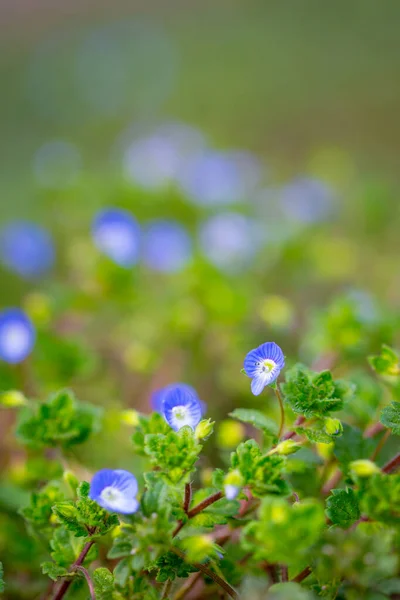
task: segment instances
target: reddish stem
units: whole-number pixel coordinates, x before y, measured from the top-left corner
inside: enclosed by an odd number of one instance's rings
[[[312,571],[310,567],[308,565],[307,567],[291,580],[291,581],[296,583],[300,583],[310,575]]]
[[[388,474],[393,472],[400,468],[400,453],[399,453],[385,465],[382,469],[383,472]]]
[[[191,502],[192,492],[191,484],[189,483],[185,485],[185,495],[183,508],[186,513],[188,512],[189,508]]]
[[[306,420],[304,416],[300,415],[296,420],[294,424],[294,428],[295,427],[301,426],[304,422]],[[297,433],[293,430],[292,430],[283,435],[282,440],[285,440],[293,438],[296,434]]]
[[[70,572],[75,570],[82,565],[89,551],[95,542],[92,540],[85,545],[77,559],[71,567]],[[67,580],[64,580],[59,589],[55,594],[53,600],[61,600],[64,596],[70,586],[72,582],[72,578]]]
[[[216,502],[223,497],[223,493],[220,491],[206,498],[191,510],[187,513],[189,519],[193,518],[194,517],[200,513],[209,506]]]

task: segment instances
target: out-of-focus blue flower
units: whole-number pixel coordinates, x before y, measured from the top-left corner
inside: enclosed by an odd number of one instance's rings
[[[125,152],[123,161],[125,174],[137,185],[146,189],[158,189],[166,186],[175,180],[179,172],[184,170],[188,162],[203,149],[205,142],[204,137],[198,130],[181,123],[167,123],[154,130],[149,136],[142,136],[130,143]]]
[[[206,256],[208,260],[219,268],[225,270],[237,271],[246,266],[253,257],[259,246],[261,239],[260,230],[255,221],[241,214],[229,212],[217,215],[210,218],[201,225],[199,233],[199,240],[202,252]]]
[[[224,491],[226,499],[230,500],[234,500],[238,495],[240,492],[240,487],[234,485],[228,484],[227,483],[224,487]]]
[[[68,187],[74,184],[78,177],[82,166],[82,159],[78,148],[72,143],[62,140],[52,140],[42,145],[37,151],[34,157],[33,164],[33,168],[35,176],[39,184],[46,188],[60,189]]]
[[[34,223],[26,221],[16,221],[4,226],[0,233],[0,258],[2,263],[9,269],[15,272],[22,277],[29,279],[33,279],[42,276],[52,268],[55,260],[55,251],[52,239],[47,230],[40,226]]]
[[[36,336],[34,327],[29,319],[22,310],[15,308],[11,308],[0,311],[0,359],[11,364],[15,364],[21,362],[29,355],[33,348]]]
[[[197,396],[190,391],[190,386],[182,385],[179,384],[174,386],[169,386],[164,395],[162,406],[162,410],[165,418],[169,425],[176,431],[180,429],[184,426],[189,426],[194,430],[202,418],[202,411],[200,402]]]
[[[100,211],[96,216],[92,225],[92,233],[94,241],[98,249],[119,265],[127,268],[133,265],[137,262],[139,257],[140,237],[140,229],[138,224],[134,217],[127,211],[121,209],[111,208]]]
[[[288,217],[301,223],[311,223],[320,221],[330,216],[333,210],[334,198],[333,190],[324,183],[316,179],[306,178],[298,178],[282,188],[281,193],[281,199],[282,207]]]
[[[150,400],[153,411],[163,414],[164,413],[163,406],[164,399],[167,392],[178,387],[186,391],[194,396],[199,400],[201,408],[202,416],[206,413],[207,408],[205,402],[199,399],[198,395],[195,389],[191,386],[187,384],[183,383],[173,383],[175,384],[170,384],[160,389],[155,391],[152,395]]]
[[[134,475],[125,470],[120,470],[102,469],[94,474],[91,482],[89,496],[92,500],[96,501],[100,506],[109,511],[124,514],[131,514],[137,511],[139,504],[136,498],[138,487],[137,481]]]
[[[251,193],[258,182],[259,175],[258,161],[251,155],[241,152],[222,152],[210,151],[200,155],[190,162],[180,176],[180,184],[184,193],[195,203],[201,205],[228,204],[244,200]]]
[[[192,246],[190,237],[185,228],[175,221],[163,220],[158,220],[151,223],[146,229],[144,233],[143,248],[143,262],[150,268],[157,271],[166,272],[176,272],[183,269],[191,258],[192,252]]]
[[[273,383],[279,375],[285,364],[284,356],[280,347],[275,342],[267,342],[252,350],[246,356],[244,362],[244,368],[246,375],[252,379],[251,388],[254,395],[259,395],[266,385]]]

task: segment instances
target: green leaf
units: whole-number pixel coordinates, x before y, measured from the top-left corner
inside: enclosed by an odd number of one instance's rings
[[[253,409],[247,409],[239,408],[228,414],[233,418],[236,419],[244,423],[248,423],[254,426],[255,428],[260,430],[267,435],[274,437],[276,437],[278,433],[278,426],[273,420],[269,418],[261,412],[257,410]]]
[[[387,406],[383,409],[381,413],[380,422],[386,427],[392,430],[392,433],[395,434],[400,435],[400,403],[396,401]]]
[[[176,484],[184,479],[188,474],[192,472],[197,461],[202,447],[198,442],[191,427],[183,427],[177,432],[170,429],[167,434],[147,434],[145,437],[145,452],[149,456],[151,464],[157,467],[166,481],[173,484]]]
[[[360,506],[363,513],[373,520],[395,525],[400,522],[400,474],[395,474],[387,475],[383,473],[378,473],[365,480],[360,496]]]
[[[335,440],[334,454],[340,463],[346,467],[349,463],[355,460],[365,458],[369,458],[374,448],[374,440],[369,438],[364,438],[362,432],[358,429],[345,424],[343,424],[343,435]]]
[[[49,576],[54,582],[59,578],[64,576],[68,574],[68,570],[64,567],[60,566],[53,562],[47,561],[49,562],[43,562],[41,566],[42,568],[42,573]]]
[[[71,390],[61,390],[49,398],[46,402],[36,405],[32,404],[22,410],[17,428],[17,435],[22,443],[34,448],[53,447],[59,447],[67,448],[85,441],[93,431],[98,431],[100,422],[101,410],[97,407],[77,402]]]
[[[378,355],[368,357],[369,362],[374,371],[381,375],[386,376],[400,376],[400,358],[396,351],[386,345],[382,345],[381,353]]]
[[[158,558],[155,564],[155,567],[158,571],[156,579],[159,582],[164,582],[168,580],[174,581],[177,578],[187,578],[189,574],[197,570],[173,552],[169,551]]]
[[[58,502],[64,500],[64,495],[59,482],[50,482],[38,492],[31,493],[30,501],[30,505],[21,509],[20,513],[28,523],[32,529],[43,534],[52,534],[53,527],[50,521],[52,514],[52,507]]]
[[[308,440],[314,443],[321,443],[328,444],[332,443],[333,438],[329,435],[322,429],[318,429],[301,427],[298,427],[294,429],[298,434],[306,436]]]
[[[326,505],[327,506],[326,513],[327,517],[332,521],[332,523],[346,529],[349,527],[359,519],[361,515],[357,497],[353,489],[348,488],[346,489],[336,489],[332,490],[331,495],[327,498]]]
[[[352,397],[354,390],[353,384],[340,380],[334,381],[332,375],[329,371],[325,371],[318,373],[313,372],[301,364],[297,364],[293,368],[288,370],[286,374],[286,382],[281,387],[285,400],[291,407],[295,413],[301,414],[308,418],[326,416],[333,412],[341,410],[346,402]]]
[[[324,507],[315,499],[306,499],[291,505],[284,498],[267,497],[262,499],[259,511],[259,520],[251,521],[244,529],[244,544],[245,550],[254,553],[253,560],[266,560],[272,563],[282,563],[290,565],[296,565],[301,561],[308,561],[312,546],[317,542],[325,525]]]
[[[166,434],[171,431],[170,427],[159,413],[154,412],[149,415],[139,415],[139,422],[132,437],[135,453],[142,456],[146,456],[145,443],[145,437],[150,434]]]
[[[231,464],[234,469],[238,469],[242,476],[245,484],[249,486],[253,494],[260,497],[270,494],[287,495],[290,493],[290,488],[282,476],[286,462],[286,458],[276,454],[269,455],[263,453],[255,441],[252,439],[244,442],[239,445],[236,451],[231,454]]]
[[[131,573],[131,558],[125,558],[120,561],[115,568],[113,573],[116,584],[122,587],[126,585],[128,579]]]
[[[143,513],[146,517],[150,517],[154,513],[158,512],[167,504],[168,488],[164,480],[155,472],[144,473],[146,488],[141,500],[141,505]]]
[[[114,589],[114,576],[108,569],[104,567],[96,568],[93,574],[93,581],[95,593],[96,600],[108,600],[112,597],[112,593]]]

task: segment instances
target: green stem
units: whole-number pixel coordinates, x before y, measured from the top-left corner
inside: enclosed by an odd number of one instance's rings
[[[96,600],[94,586],[89,573],[87,569],[80,565],[81,566],[77,566],[77,570],[79,570],[84,576],[87,582],[90,594],[91,600]]]
[[[285,414],[284,410],[283,401],[277,384],[275,388],[274,387],[275,394],[279,402],[280,410],[280,426],[278,434],[278,439],[279,441],[282,435],[285,423]]]
[[[229,596],[235,600],[239,600],[239,596],[232,586],[225,580],[219,576],[210,569],[205,565],[201,563],[192,563],[194,567],[210,578],[222,588]],[[185,560],[186,558],[185,554],[176,547],[172,545],[171,549],[174,553],[182,559]]]

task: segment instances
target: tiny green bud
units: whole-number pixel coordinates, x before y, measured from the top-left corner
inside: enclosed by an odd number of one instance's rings
[[[130,409],[132,410],[126,410],[122,411],[120,415],[121,417],[121,422],[129,426],[134,426],[136,427],[139,423],[139,414],[136,410]]]
[[[270,454],[289,455],[297,452],[301,448],[301,444],[298,443],[291,439],[289,439],[281,442],[274,448],[267,453]]]
[[[209,419],[205,420],[202,420],[197,426],[195,430],[195,437],[200,440],[204,440],[206,439],[212,434],[214,426],[214,422]]]
[[[354,461],[350,463],[350,471],[355,475],[362,478],[371,476],[374,474],[381,472],[378,466],[373,462],[369,460],[365,459],[360,459]]]
[[[333,436],[340,436],[343,432],[343,428],[342,424],[340,420],[336,418],[327,418],[325,421],[325,426],[324,426],[326,434]]]
[[[61,521],[64,519],[72,519],[76,518],[76,510],[75,506],[71,503],[67,501],[68,502],[60,502],[53,506],[52,509],[54,513]]]
[[[233,420],[227,419],[219,424],[217,432],[217,441],[220,448],[227,449],[236,448],[237,445],[242,441],[245,436],[245,428],[242,423]]]
[[[27,404],[27,400],[21,392],[17,390],[10,390],[1,394],[0,399],[0,404],[7,408],[14,408],[22,406]]]

